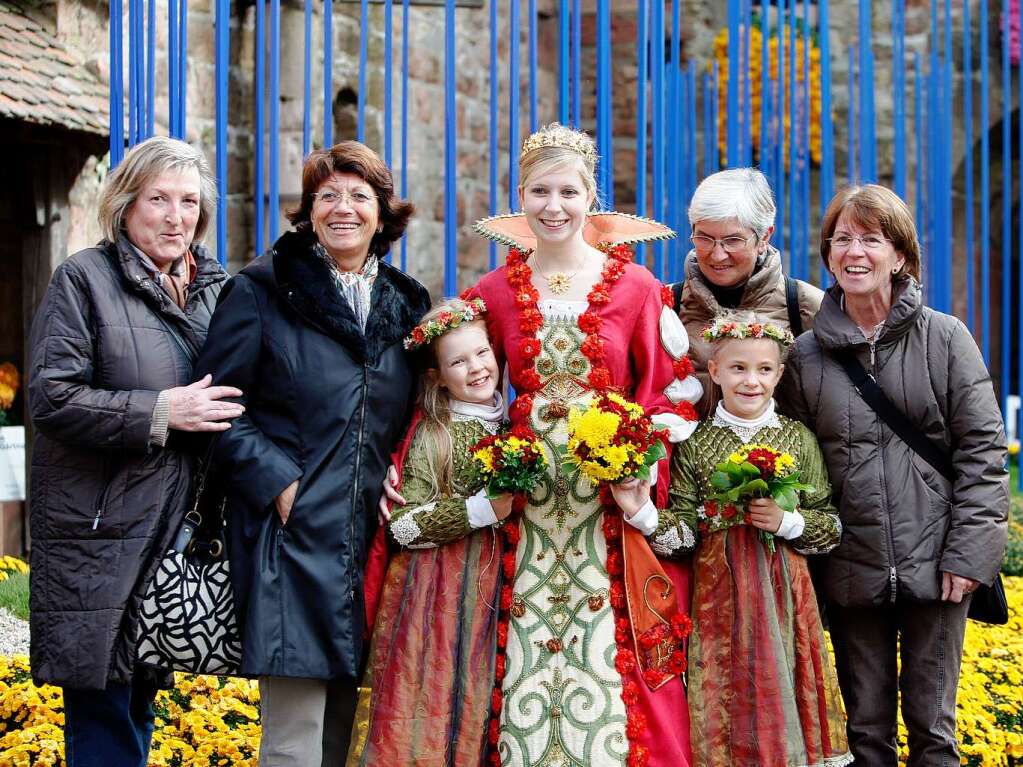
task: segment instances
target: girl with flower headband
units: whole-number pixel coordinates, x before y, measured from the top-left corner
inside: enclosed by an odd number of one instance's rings
[[[712,420],[705,421],[671,458],[671,510],[691,529],[686,539],[694,548],[693,632],[689,652],[689,697],[694,766],[701,767],[803,767],[832,767],[851,763],[836,676],[827,649],[805,555],[825,553],[838,545],[841,530],[823,458],[815,437],[803,424],[776,414],[773,394],[784,370],[783,357],[793,339],[791,333],[748,312],[720,315],[702,334],[712,351],[707,370],[722,395]],[[760,469],[763,478],[796,471],[803,486],[795,511],[784,511],[772,497],[732,502],[714,500],[721,489],[712,483],[717,465],[745,461]]]
[[[683,531],[671,514],[650,501],[650,485],[636,480],[602,489],[561,463],[557,450],[566,445],[569,412],[584,409],[598,393],[615,392],[643,406],[676,442],[691,434],[696,424],[692,406],[703,390],[691,375],[686,332],[658,280],[635,260],[628,243],[672,237],[673,231],[655,222],[621,214],[594,211],[596,153],[592,140],[583,133],[553,124],[528,137],[520,155],[519,213],[478,222],[476,231],[512,247],[505,265],[483,277],[468,295],[486,300],[487,324],[497,357],[517,395],[510,412],[513,423],[528,425],[543,441],[549,470],[501,536],[514,577],[502,590],[498,616],[498,645],[484,765],[526,767],[549,764],[601,767],[688,767],[689,749],[685,693],[679,673],[685,656],[650,652],[640,639],[651,631],[686,630],[689,589],[685,570],[657,556],[670,557],[684,548]],[[666,506],[667,465],[663,465],[657,497]]]
[[[478,764],[490,705],[497,629],[495,611],[502,577],[494,528],[512,512],[512,495],[488,499],[470,449],[477,441],[500,430],[505,407],[498,387],[499,371],[483,318],[487,308],[482,300],[452,299],[433,308],[405,340],[405,349],[425,355],[417,411],[395,460],[406,505],[395,508],[387,523],[388,535],[402,550],[390,559],[378,598],[371,577],[367,575],[367,601],[378,599],[369,661],[349,756],[348,765]]]

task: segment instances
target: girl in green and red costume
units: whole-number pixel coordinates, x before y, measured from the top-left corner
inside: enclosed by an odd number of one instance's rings
[[[837,767],[851,763],[836,676],[826,645],[805,555],[826,553],[838,544],[841,531],[822,454],[814,436],[803,424],[776,414],[773,395],[782,374],[784,352],[793,339],[790,332],[745,312],[718,318],[702,335],[713,348],[707,371],[722,393],[716,412],[672,455],[670,509],[691,529],[687,539],[694,548],[693,630],[689,651],[689,701],[694,767]],[[761,478],[785,474],[802,485],[795,510],[784,511],[772,497],[729,501],[719,499],[722,488],[711,483],[718,466],[727,462],[738,465],[745,461],[761,469]]]

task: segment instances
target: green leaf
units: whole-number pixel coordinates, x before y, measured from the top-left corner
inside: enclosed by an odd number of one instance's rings
[[[773,494],[774,499],[779,507],[788,512],[794,512],[798,504],[798,493],[790,488],[786,487],[780,489]]]
[[[748,462],[744,462],[739,466],[744,476],[749,478],[760,477],[761,473],[759,469],[754,465]]]
[[[715,471],[710,478],[710,483],[713,488],[720,491],[726,491],[731,489],[733,485],[732,481],[728,474],[723,471]]]

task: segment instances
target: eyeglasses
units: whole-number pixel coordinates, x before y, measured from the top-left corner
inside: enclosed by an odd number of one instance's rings
[[[719,243],[726,253],[732,254],[741,252],[747,248],[751,238],[756,238],[756,235],[746,236],[732,235],[719,240],[705,235],[692,235],[690,238],[697,253],[701,255],[709,255]]]
[[[886,244],[892,242],[880,235],[870,234],[862,236],[855,236],[844,234],[840,234],[826,239],[830,242],[832,249],[839,251],[844,251],[849,249],[852,245],[854,241],[858,241],[865,251],[878,252],[883,250]]]
[[[314,193],[313,197],[328,206],[333,206],[346,198],[350,205],[360,206],[365,206],[370,204],[376,200],[375,196],[362,191],[357,190],[353,192],[341,191],[329,189],[321,192]]]

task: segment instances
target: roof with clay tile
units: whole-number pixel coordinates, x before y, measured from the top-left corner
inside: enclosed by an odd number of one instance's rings
[[[107,88],[79,62],[75,60],[67,49],[41,25],[13,6],[0,2],[0,118],[9,118],[44,125],[58,125],[69,129],[104,135],[109,133],[109,97]]]

